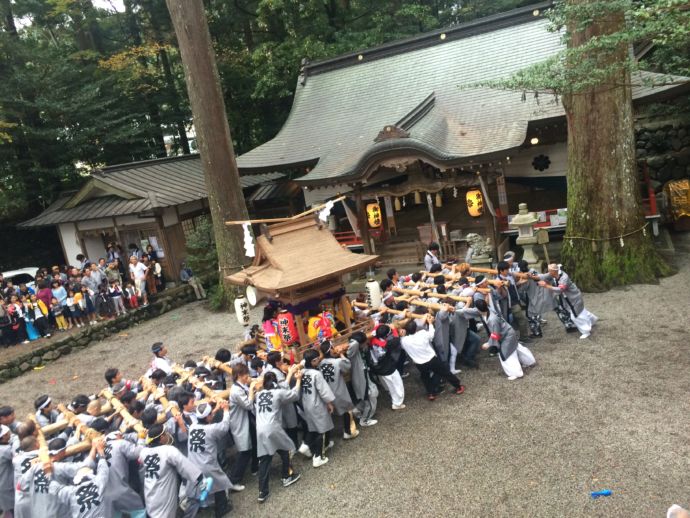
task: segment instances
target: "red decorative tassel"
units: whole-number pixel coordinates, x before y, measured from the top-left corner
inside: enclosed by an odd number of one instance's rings
[[[501,336],[500,334],[496,333],[491,333],[490,338],[494,340],[500,340]]]

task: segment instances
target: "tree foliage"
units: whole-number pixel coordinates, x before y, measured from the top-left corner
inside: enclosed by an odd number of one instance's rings
[[[85,173],[100,165],[147,159],[194,149],[187,139],[191,118],[176,40],[164,0],[123,0],[123,13],[96,7],[91,0],[0,0],[0,77],[0,219],[17,221],[32,216],[52,202],[60,191],[79,187]],[[289,113],[302,59],[318,60],[530,3],[523,0],[390,0],[206,0],[206,6],[236,152],[242,153],[275,136]]]

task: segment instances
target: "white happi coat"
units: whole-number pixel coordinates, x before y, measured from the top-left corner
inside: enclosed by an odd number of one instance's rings
[[[138,460],[142,447],[124,439],[115,439],[107,441],[105,449],[105,458],[110,469],[106,488],[105,497],[114,512],[140,510],[145,507],[140,496],[129,484],[129,462]]]
[[[335,396],[323,377],[321,371],[310,368],[303,371],[301,390],[301,399],[304,416],[309,432],[325,433],[329,431],[334,427],[331,415],[328,410],[327,403],[331,403],[335,400]]]
[[[296,389],[281,388],[274,389],[266,389],[256,392],[254,402],[256,420],[257,442],[257,456],[273,455],[278,450],[294,451],[294,444],[283,427],[282,420],[282,410],[286,405],[290,405],[298,400],[299,395]]]
[[[51,493],[54,494],[60,503],[68,508],[70,512],[69,516],[73,518],[104,518],[110,515],[104,493],[107,485],[109,474],[109,470],[108,465],[105,459],[100,459],[98,463],[96,475],[91,479],[85,481],[78,485],[62,484],[56,481],[51,481],[49,488]]]
[[[248,396],[248,391],[238,383],[234,383],[231,387],[229,397],[230,406],[229,410],[230,420],[230,430],[238,452],[248,451],[251,450],[250,420],[249,414],[253,409],[253,405]]]
[[[144,483],[144,494],[147,514],[151,518],[175,518],[178,505],[179,476],[186,480],[188,484],[195,484],[202,479],[202,472],[173,446],[167,445],[160,445],[152,447],[144,447],[140,453],[138,461],[141,467]]]
[[[12,511],[14,508],[14,474],[12,461],[13,457],[14,444],[11,442],[7,444],[0,445],[0,510],[5,511]]]
[[[350,360],[345,358],[325,358],[319,365],[322,375],[335,396],[333,403],[336,415],[342,415],[354,408],[344,377],[345,373],[350,372],[351,368]]]
[[[189,427],[188,440],[188,459],[207,475],[213,478],[213,493],[230,489],[231,482],[218,463],[218,453],[225,443],[230,429],[230,412],[224,412],[223,419],[218,423],[207,424],[200,422],[193,424]]]

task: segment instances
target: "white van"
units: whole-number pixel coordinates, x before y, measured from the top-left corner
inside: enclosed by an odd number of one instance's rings
[[[35,275],[40,268],[35,267],[24,268],[3,272],[3,277],[5,281],[12,281],[13,285],[17,287],[23,283],[35,290]]]

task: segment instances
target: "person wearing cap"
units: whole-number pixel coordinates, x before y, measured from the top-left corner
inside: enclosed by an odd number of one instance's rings
[[[351,371],[351,364],[349,359],[345,355],[345,349],[336,350],[332,345],[330,341],[326,341],[321,344],[320,348],[323,358],[319,364],[319,368],[325,380],[335,397],[333,402],[334,414],[343,417],[343,440],[355,439],[359,434],[352,412],[354,406],[345,381],[345,376],[349,375]]]
[[[81,518],[102,518],[106,515],[109,504],[104,495],[109,477],[109,466],[106,460],[104,441],[100,439],[95,439],[92,444],[91,456],[92,462],[95,462],[95,452],[100,456],[95,473],[91,466],[81,466],[73,478],[73,484],[65,484],[56,479],[51,480],[49,487],[50,493],[55,495],[59,503],[69,508],[70,516]]]
[[[168,350],[166,346],[161,342],[156,342],[150,347],[153,354],[153,358],[151,362],[149,372],[146,374],[150,375],[150,373],[157,369],[161,369],[167,374],[172,374],[172,360],[167,356]]]
[[[524,376],[523,367],[530,367],[535,365],[536,361],[530,350],[519,342],[517,333],[494,306],[483,301],[477,301],[476,308],[480,311],[484,325],[489,335],[489,340],[481,347],[485,350],[494,347],[498,348],[498,354],[501,366],[509,380],[515,380]]]
[[[154,424],[149,428],[146,440],[146,445],[139,454],[138,461],[143,478],[143,488],[146,511],[150,518],[172,518],[176,516],[180,481],[181,478],[187,482],[185,492],[187,496],[198,496],[204,484],[204,477],[201,470],[171,444],[172,439],[165,429],[163,425]]]
[[[297,402],[303,381],[303,371],[298,370],[300,365],[296,364],[289,368],[284,385],[279,384],[276,373],[272,371],[266,372],[262,380],[255,380],[250,387],[249,400],[253,403],[256,416],[257,442],[257,452],[259,459],[259,493],[258,500],[261,504],[269,497],[269,478],[272,459],[274,454],[278,453],[282,462],[281,479],[283,487],[287,487],[300,480],[300,475],[293,470],[290,457],[290,452],[294,451],[294,443],[283,427],[282,408]],[[294,388],[288,388],[293,377],[296,381]]]
[[[213,479],[213,484],[211,492],[214,496],[215,505],[214,512],[217,518],[224,516],[232,507],[229,497],[228,490],[240,491],[244,490],[244,486],[238,485],[233,485],[221,467],[218,461],[218,454],[224,448],[230,428],[229,401],[219,401],[213,409],[212,403],[200,403],[196,408],[197,422],[189,425],[187,445],[189,461],[203,471],[204,475]],[[214,424],[214,419],[219,412],[223,414],[221,421]]]
[[[585,307],[583,298],[581,292],[574,282],[570,279],[569,275],[561,269],[560,265],[553,263],[548,266],[548,272],[539,283],[540,286],[549,290],[559,299],[559,306],[568,312],[571,320],[581,334],[580,338],[585,339],[589,337],[593,327],[599,318],[590,312]],[[559,317],[567,328],[566,322],[560,313]]]
[[[13,435],[9,427],[3,424],[0,427],[0,510],[4,512],[5,517],[11,517],[14,509],[14,486],[13,465],[12,461],[14,452],[17,446],[16,440],[12,442]]]

